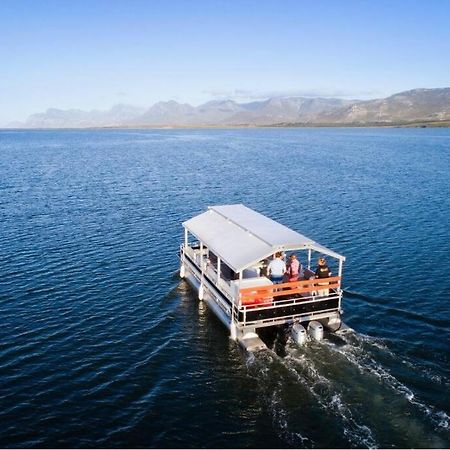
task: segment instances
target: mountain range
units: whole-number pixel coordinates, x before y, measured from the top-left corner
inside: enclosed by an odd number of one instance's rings
[[[147,109],[130,105],[119,104],[106,111],[84,111],[76,109],[64,110],[52,108],[43,113],[33,114],[24,123],[12,122],[10,126],[16,128],[77,128],[100,127],[202,127],[251,126],[330,126],[401,125],[429,123],[450,125],[450,88],[435,88],[433,89],[416,89],[398,93],[383,99],[365,100],[347,100],[335,98],[277,97],[246,103],[238,103],[232,100],[215,100],[195,107],[186,103],[179,103],[175,101],[159,102]]]

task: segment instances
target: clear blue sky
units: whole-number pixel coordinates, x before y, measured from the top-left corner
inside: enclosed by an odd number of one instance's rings
[[[417,87],[450,87],[450,1],[344,1],[281,1],[227,1],[53,0],[0,0],[0,124],[13,120],[24,120],[30,113],[40,112],[50,107],[92,109],[106,109],[119,102],[149,106],[157,101],[171,99],[196,104],[216,98],[229,97],[242,101],[274,95],[322,95],[352,98],[374,98]]]

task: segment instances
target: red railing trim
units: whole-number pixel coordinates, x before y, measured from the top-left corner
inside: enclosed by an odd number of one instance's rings
[[[282,283],[274,285],[270,285],[250,287],[240,289],[240,293],[243,294],[248,293],[246,292],[262,291],[270,290],[276,288],[276,289],[285,288],[295,288],[300,286],[303,287],[308,284],[315,285],[320,282],[321,283],[327,283],[341,280],[341,277],[335,276],[336,277],[331,277],[319,279],[320,278],[309,280],[301,280],[299,281]]]
[[[254,304],[255,300],[262,303],[277,297],[288,295],[305,293],[323,289],[326,289],[339,287],[341,278],[340,276],[326,278],[309,280],[304,280],[295,282],[283,283],[274,285],[262,286],[251,288],[244,288],[240,290],[241,304],[243,305]]]

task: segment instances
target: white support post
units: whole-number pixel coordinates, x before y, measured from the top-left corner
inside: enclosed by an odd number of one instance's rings
[[[342,278],[341,278],[339,282],[339,291],[338,289],[339,295],[339,303],[338,307],[340,311],[341,308],[342,296]],[[342,277],[343,268],[343,263],[342,259],[339,259],[339,263],[338,276],[341,277]]]
[[[339,264],[338,275],[341,279],[342,277],[343,267],[343,262],[340,258],[339,260]],[[339,282],[339,290],[341,293],[342,289],[342,279]]]
[[[230,338],[234,341],[236,341],[237,337],[237,333],[236,324],[234,321],[233,317],[230,326]]]
[[[198,295],[199,300],[203,300],[204,294],[204,274],[203,255],[203,242],[200,242],[200,263],[201,277]]]
[[[240,271],[239,273],[238,290],[238,301],[240,306],[240,299],[241,295],[240,292],[242,283],[243,275],[243,271]]]
[[[239,306],[241,301],[240,297],[241,297],[240,291],[241,287],[242,275],[242,271],[239,271],[238,282],[237,297],[232,300],[233,302],[231,310],[230,338],[233,340],[237,340],[237,324],[236,320],[237,320]],[[220,268],[220,259],[218,259],[218,268]],[[219,273],[220,275],[220,270]]]
[[[308,249],[308,269],[311,270],[311,253],[312,253],[311,249]]]
[[[187,250],[188,244],[188,232],[187,228],[184,228],[184,245],[181,251],[180,252],[181,261],[180,272],[180,278],[184,279],[186,274],[185,261],[185,255]]]

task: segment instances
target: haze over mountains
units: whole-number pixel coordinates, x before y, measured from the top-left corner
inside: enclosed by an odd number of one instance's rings
[[[346,100],[334,98],[313,98],[297,97],[275,98],[247,103],[237,103],[232,100],[215,100],[195,107],[186,103],[179,103],[175,101],[159,102],[147,109],[123,104],[119,104],[106,111],[63,110],[52,108],[43,113],[33,114],[23,123],[11,123],[9,127],[22,128],[76,128],[99,127],[173,127],[230,126],[313,126],[385,125],[408,124],[433,122],[444,123],[450,121],[450,88],[438,88],[434,89],[418,89],[402,92],[383,99],[367,100]]]

